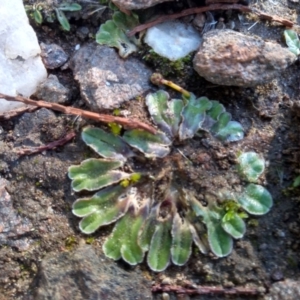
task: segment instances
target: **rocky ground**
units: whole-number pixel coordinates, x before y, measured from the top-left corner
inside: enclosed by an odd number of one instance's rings
[[[120,107],[121,114],[127,117],[134,117],[150,124],[143,97],[148,92],[158,89],[148,81],[153,71],[163,72],[172,80],[197,95],[219,100],[233,116],[245,128],[246,136],[242,142],[225,145],[216,144],[212,137],[192,141],[181,147],[181,151],[191,159],[196,161],[200,169],[214,168],[214,178],[194,178],[193,184],[196,191],[204,187],[215,189],[232,169],[232,153],[238,149],[255,151],[264,155],[268,165],[263,181],[273,196],[274,206],[269,214],[258,218],[252,217],[247,220],[247,232],[244,238],[235,242],[233,253],[225,258],[217,259],[212,255],[204,256],[195,249],[188,263],[182,267],[171,266],[163,273],[153,273],[145,263],[133,268],[121,261],[115,262],[105,257],[102,250],[103,241],[111,231],[110,227],[98,231],[90,237],[80,233],[78,227],[79,219],[72,215],[71,206],[77,197],[71,189],[67,171],[70,165],[79,164],[84,158],[96,156],[80,139],[81,129],[88,124],[97,124],[89,120],[59,113],[44,108],[19,115],[2,117],[0,123],[0,299],[190,299],[200,299],[198,294],[188,295],[187,290],[194,290],[197,286],[230,288],[236,292],[231,299],[299,299],[299,237],[300,233],[299,210],[299,188],[291,187],[299,172],[299,137],[300,78],[299,61],[292,57],[287,68],[281,66],[272,73],[272,80],[267,82],[270,68],[262,69],[247,83],[223,86],[206,81],[193,70],[190,59],[180,69],[149,55],[149,47],[144,45],[139,51],[125,60],[120,58],[114,49],[94,43],[94,37],[101,23],[111,18],[112,12],[107,8],[103,14],[97,13],[87,17],[88,1],[82,1],[83,11],[70,14],[71,32],[62,31],[57,22],[39,25],[32,23],[44,52],[44,61],[50,77],[40,88],[35,97],[47,101],[94,111],[111,114],[114,107]],[[234,29],[251,37],[259,37],[265,42],[275,41],[284,48],[283,32],[284,26],[259,20],[255,15],[226,11],[216,11],[215,16],[219,22],[234,23]],[[276,15],[299,23],[300,5],[298,1],[281,0],[263,1],[251,1],[250,6],[272,15]],[[63,138],[70,132],[75,132],[75,137],[62,146],[32,154],[24,151],[24,146],[30,150]],[[180,3],[166,2],[152,9],[151,13],[173,13],[188,7],[189,1]],[[225,299],[224,290],[219,294],[215,291],[201,299]],[[165,293],[151,293],[151,286],[164,285]],[[269,50],[263,60],[271,60],[272,66],[278,57]],[[263,52],[260,47],[254,60],[260,61]],[[243,56],[247,61],[254,51],[244,51]],[[218,36],[226,42],[226,32],[220,31]],[[177,291],[182,288],[180,295],[169,291],[171,286]],[[35,1],[23,1],[31,5]],[[207,80],[215,77],[209,74]],[[108,79],[111,85],[104,84]],[[52,2],[47,1],[51,8]]]

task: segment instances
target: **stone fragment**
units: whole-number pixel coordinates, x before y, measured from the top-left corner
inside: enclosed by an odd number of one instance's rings
[[[68,56],[63,49],[59,45],[55,44],[49,44],[41,43],[41,48],[42,52],[41,53],[42,59],[47,69],[54,69],[58,68],[64,64],[65,64],[69,57]]]
[[[70,90],[62,85],[59,81],[57,77],[57,76],[51,74],[46,80],[38,86],[37,91],[35,95],[39,100],[43,100],[49,102],[63,104],[67,103],[69,99]]]
[[[34,294],[32,299],[39,300],[54,299],[52,300],[75,299],[104,299],[108,300],[125,299],[152,299],[151,290],[151,282],[147,280],[142,276],[141,272],[136,269],[132,271],[126,271],[118,266],[115,262],[106,258],[102,255],[100,255],[93,250],[92,246],[84,245],[75,250],[71,253],[54,253],[43,259],[39,267],[38,273],[32,290]]]
[[[116,5],[126,9],[129,10],[140,9],[144,9],[164,2],[173,1],[171,0],[113,0],[112,2]]]
[[[221,85],[250,87],[265,83],[280,75],[280,73],[298,58],[286,48],[281,47],[278,43],[267,42],[257,37],[249,36],[227,29],[224,30],[214,30],[204,34],[202,43],[194,59],[194,68],[200,76],[213,83]]]
[[[183,22],[175,21],[168,21],[163,23],[156,25],[148,29],[144,40],[156,53],[173,61],[183,58],[191,52],[197,50],[200,44],[201,40],[200,34],[197,32],[193,26],[184,24]]]
[[[34,93],[38,84],[46,79],[47,73],[39,55],[40,49],[35,32],[29,24],[28,19],[23,4],[22,0],[1,0],[0,9],[0,18],[1,22],[0,35],[0,93],[7,94],[11,96],[15,96],[19,94],[28,97]],[[8,101],[0,98],[0,115],[5,114],[3,113],[25,105],[20,103]]]
[[[112,109],[118,107],[123,103],[145,92],[150,89],[149,78],[152,72],[136,59],[131,57],[125,60],[120,58],[114,49],[104,46],[97,45],[96,43],[92,43],[80,48],[70,61],[70,67],[73,71],[75,78],[79,83],[82,97],[90,108],[95,111],[103,109]]]
[[[20,251],[24,251],[28,249],[30,245],[31,241],[28,237],[24,236],[32,231],[32,225],[27,219],[20,217],[14,209],[12,200],[5,188],[8,183],[4,178],[0,178],[0,245],[6,245],[17,248]]]
[[[291,300],[300,299],[300,282],[289,279],[286,279],[286,280],[279,282],[273,284],[270,289],[268,294],[264,296],[263,300]]]

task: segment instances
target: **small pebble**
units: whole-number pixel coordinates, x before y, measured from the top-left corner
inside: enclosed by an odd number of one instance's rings
[[[273,271],[271,275],[271,279],[274,281],[282,281],[284,278],[283,274],[280,270],[276,270],[274,271]]]
[[[164,285],[169,285],[173,283],[171,278],[170,277],[166,277],[162,280],[161,284]]]
[[[65,52],[59,45],[55,44],[48,44],[42,43],[40,44],[41,50],[41,56],[44,64],[47,69],[55,69],[61,66],[67,61],[69,57],[68,56]]]
[[[170,298],[169,294],[167,293],[163,293],[162,296],[162,300],[169,300]]]
[[[89,36],[89,32],[90,32],[88,27],[84,26],[81,27],[77,29],[79,30],[76,31],[76,35],[82,40],[83,40]]]

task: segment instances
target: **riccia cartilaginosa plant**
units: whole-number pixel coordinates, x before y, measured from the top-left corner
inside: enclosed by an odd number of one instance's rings
[[[184,154],[177,153],[178,145],[187,143],[200,132],[205,132],[212,137],[227,143],[243,139],[244,133],[241,124],[231,120],[231,116],[219,102],[205,97],[198,98],[174,84],[159,77],[153,77],[157,83],[166,84],[182,92],[182,99],[171,99],[166,91],[161,90],[147,95],[146,104],[150,115],[159,130],[155,135],[140,129],[126,130],[121,137],[96,127],[87,127],[83,129],[82,140],[102,158],[91,158],[69,168],[68,174],[75,192],[86,191],[95,193],[88,197],[80,198],[73,203],[72,213],[81,218],[79,229],[86,234],[92,234],[101,227],[112,223],[116,223],[112,232],[103,245],[103,250],[106,256],[115,260],[123,259],[132,266],[142,262],[147,252],[147,265],[156,272],[165,270],[170,263],[181,266],[187,262],[191,254],[193,241],[202,253],[206,253],[210,250],[218,257],[229,256],[233,246],[233,239],[243,238],[246,228],[244,220],[247,214],[262,215],[269,211],[273,202],[270,193],[262,186],[257,184],[257,180],[264,170],[264,159],[254,152],[238,153],[236,160],[237,164],[236,173],[244,180],[239,189],[231,190],[226,189],[202,191],[214,196],[203,199],[190,187],[188,174],[192,163]]]

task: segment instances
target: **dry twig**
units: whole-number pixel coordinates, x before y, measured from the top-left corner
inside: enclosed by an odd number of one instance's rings
[[[51,103],[39,100],[34,100],[19,96],[15,96],[15,97],[3,94],[0,93],[0,97],[10,101],[15,101],[39,107],[47,108],[53,110],[62,112],[66,114],[78,115],[86,118],[105,123],[116,123],[129,128],[142,129],[149,132],[155,134],[157,130],[153,127],[140,121],[135,119],[131,119],[103,114],[100,114],[72,107],[68,107],[54,103]]]
[[[229,9],[238,10],[244,12],[256,14],[259,18],[274,22],[278,22],[285,26],[289,27],[293,27],[294,23],[292,21],[276,16],[272,16],[253,8],[244,5],[236,4],[213,4],[208,6],[192,8],[187,9],[175,14],[165,15],[159,17],[153,21],[140,25],[136,27],[128,33],[128,36],[132,36],[137,33],[144,30],[166,21],[173,20],[192,14],[196,14],[208,11],[219,10],[231,10]]]
[[[53,149],[59,146],[61,146],[65,144],[73,138],[74,138],[76,134],[74,133],[76,132],[72,131],[67,134],[67,135],[60,139],[56,141],[50,143],[46,145],[43,145],[38,147],[34,147],[20,148],[15,151],[20,155],[29,155],[42,152],[42,151],[49,150]]]

